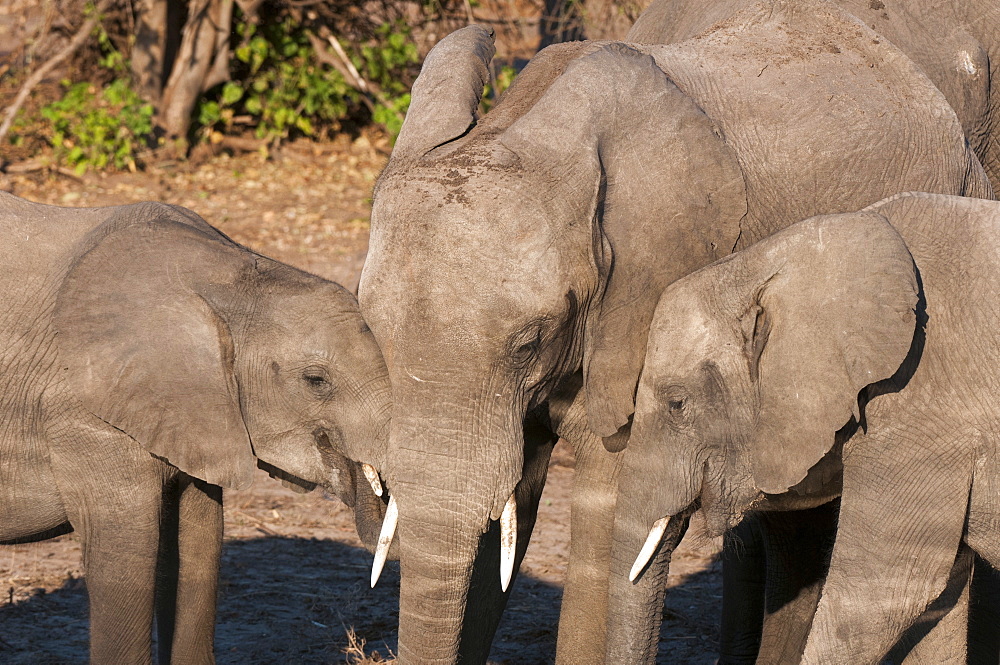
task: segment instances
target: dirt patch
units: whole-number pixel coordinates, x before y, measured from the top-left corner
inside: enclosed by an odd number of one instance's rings
[[[398,565],[389,563],[376,589],[368,589],[371,559],[358,540],[348,508],[319,492],[299,496],[262,474],[250,489],[225,495],[226,537],[221,575],[216,645],[218,664],[358,662],[346,653],[351,628],[366,644],[366,652],[394,653],[398,605]],[[161,165],[142,174],[88,175],[82,180],[42,174],[12,177],[7,184],[15,194],[35,201],[72,206],[112,205],[152,199],[187,206],[236,240],[261,252],[355,288],[367,246],[371,190],[389,146],[376,135],[326,145],[295,147],[280,161],[267,161],[256,155],[218,156],[201,165]],[[78,540],[72,534],[45,542],[0,548],[0,664],[86,663],[87,659],[87,607]],[[534,534],[493,648],[491,663],[529,665],[553,662],[560,601],[568,554],[572,453],[560,443],[555,451]],[[717,544],[700,537],[697,521],[673,558],[660,652],[662,661],[699,665],[714,664],[717,646],[717,620],[721,591]]]
[[[7,188],[17,195],[35,201],[57,205],[80,207],[115,205],[146,200],[157,200],[190,208],[233,239],[261,253],[341,283],[352,289],[356,286],[367,248],[371,191],[391,149],[387,140],[377,133],[365,133],[353,141],[345,135],[330,144],[297,143],[283,148],[281,161],[271,161],[258,154],[218,155],[199,165],[184,163],[161,163],[142,173],[87,174],[81,179],[41,172],[7,177]]]

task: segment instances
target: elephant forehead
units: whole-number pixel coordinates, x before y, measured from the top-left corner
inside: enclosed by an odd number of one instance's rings
[[[494,346],[505,341],[508,336],[519,332],[542,319],[559,319],[568,315],[571,304],[564,287],[554,284],[545,286],[541,281],[525,282],[514,275],[488,274],[476,276],[475,284],[470,280],[437,280],[427,288],[399,303],[399,320],[401,331],[418,330],[436,340],[453,344],[480,346]]]
[[[431,216],[398,218],[373,231],[369,256],[365,269],[365,280],[378,284],[378,297],[410,300],[417,294],[427,294],[435,301],[457,298],[465,302],[473,297],[493,303],[508,301],[518,310],[537,302],[543,310],[559,304],[565,294],[565,285],[576,282],[577,273],[590,267],[592,261],[582,249],[576,252],[570,239],[553,234],[548,224],[540,223],[533,225],[512,221],[510,212],[503,211],[487,214],[472,214],[467,210],[447,206],[437,210]]]
[[[539,180],[505,164],[504,160],[482,157],[480,161],[468,163],[447,160],[401,173],[394,173],[380,181],[373,204],[372,223],[374,231],[385,231],[409,237],[436,232],[444,232],[456,226],[471,225],[484,235],[494,229],[496,233],[530,235],[554,232],[549,228],[553,223],[564,222],[560,202],[554,199],[552,188]]]
[[[719,354],[734,346],[734,341],[718,323],[718,317],[713,315],[696,299],[679,295],[673,298],[668,290],[656,311],[649,340],[646,365],[652,373],[659,374],[666,372],[684,372],[694,369],[704,360]]]

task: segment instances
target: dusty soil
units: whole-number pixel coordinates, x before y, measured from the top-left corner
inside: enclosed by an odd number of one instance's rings
[[[389,563],[376,590],[368,589],[371,558],[358,540],[348,508],[320,492],[296,495],[262,473],[251,489],[226,494],[226,539],[221,576],[216,649],[219,664],[363,662],[356,648],[348,653],[352,632],[370,655],[376,650],[383,658],[395,651],[395,628],[398,610],[398,567]],[[43,172],[0,179],[0,186],[30,200],[69,206],[109,205],[152,199],[188,206],[236,240],[263,253],[355,288],[367,247],[371,190],[389,147],[381,136],[365,135],[324,145],[305,144],[284,150],[280,160],[267,161],[258,155],[217,156],[197,166],[189,163],[162,164],[138,174],[87,175],[81,180]],[[87,605],[78,541],[72,534],[45,542],[0,548],[0,664],[85,663],[87,659]],[[493,648],[491,663],[534,665],[553,662],[559,606],[568,550],[572,454],[559,445],[553,460],[534,535]],[[721,593],[717,544],[700,537],[696,522],[673,560],[660,649],[662,662],[708,665],[714,662],[717,642],[717,619]]]

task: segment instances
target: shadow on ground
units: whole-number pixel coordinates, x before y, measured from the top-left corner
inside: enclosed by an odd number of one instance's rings
[[[345,663],[349,628],[367,641],[366,652],[378,651],[383,657],[395,651],[399,579],[398,564],[389,562],[376,589],[367,588],[372,556],[367,551],[330,540],[278,537],[228,541],[224,549],[216,639],[216,653],[218,665],[287,663],[318,664]],[[86,588],[81,579],[70,579],[54,592],[36,594],[26,600],[0,608],[0,662],[12,665],[86,664],[87,660],[88,628]],[[497,665],[538,665],[554,662],[561,588],[523,575],[517,581],[494,645],[491,662]],[[715,661],[705,651],[714,652],[716,628],[685,617],[708,602],[718,602],[715,566],[690,576],[669,594],[665,611],[663,657],[693,665]]]

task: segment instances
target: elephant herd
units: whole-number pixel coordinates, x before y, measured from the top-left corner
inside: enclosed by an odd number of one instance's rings
[[[993,0],[653,0],[623,42],[570,42],[539,51],[487,115],[477,113],[494,52],[492,30],[470,25],[440,40],[424,62],[402,130],[374,193],[370,245],[356,301],[345,289],[242,248],[186,209],[159,203],[88,209],[47,207],[0,193],[0,299],[0,543],[29,542],[76,530],[81,538],[90,600],[91,660],[96,663],[150,663],[155,616],[160,662],[211,662],[222,529],[222,489],[246,487],[256,466],[304,492],[321,485],[354,509],[358,532],[375,556],[371,585],[388,557],[401,561],[398,662],[413,665],[484,662],[533,528],[553,445],[564,438],[576,453],[570,548],[557,645],[559,664],[655,663],[669,560],[696,510],[712,536],[725,536],[721,664],[997,663],[1000,647],[974,639],[974,614],[999,603],[1000,536],[1000,202],[1000,6]]]

